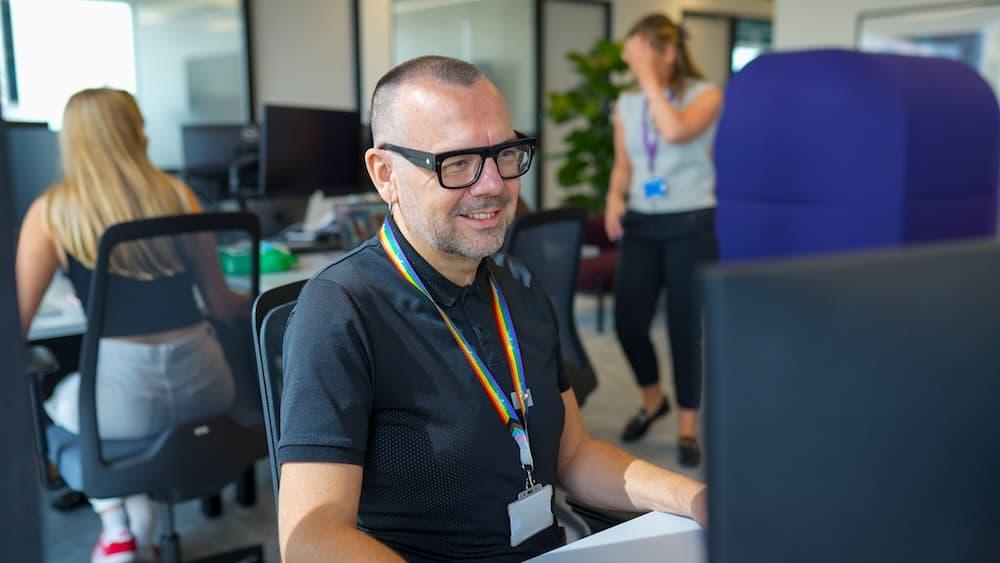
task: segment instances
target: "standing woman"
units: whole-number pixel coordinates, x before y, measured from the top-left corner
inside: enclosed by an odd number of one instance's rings
[[[166,427],[227,410],[234,398],[234,383],[221,346],[193,296],[192,285],[197,285],[209,316],[225,319],[249,315],[248,296],[230,292],[223,279],[212,239],[199,234],[184,245],[152,240],[123,246],[111,259],[109,283],[114,295],[108,306],[105,332],[100,341],[96,380],[98,424],[102,439],[126,439],[153,436]],[[86,304],[100,236],[112,224],[161,216],[201,212],[201,208],[190,187],[155,168],[147,157],[142,115],[133,97],[125,91],[102,88],[79,91],[68,101],[59,138],[64,179],[44,192],[29,208],[20,230],[16,264],[16,281],[22,328],[26,336],[53,275],[60,269],[70,278],[78,297]],[[146,494],[123,498],[90,499],[102,522],[102,529],[90,561],[120,563],[151,556],[156,510]],[[59,383],[45,407],[52,421],[73,433],[79,432],[79,374],[72,374]]]
[[[615,157],[605,209],[605,226],[610,240],[621,239],[615,293],[616,333],[641,389],[642,405],[636,415],[628,421],[621,438],[628,443],[644,436],[653,421],[666,415],[671,407],[659,384],[659,370],[649,331],[660,289],[667,287],[667,320],[679,414],[679,463],[695,467],[700,461],[696,422],[701,395],[701,344],[700,309],[695,301],[694,272],[699,265],[717,259],[717,244],[714,230],[715,174],[711,157],[716,121],[723,103],[720,89],[707,83],[689,55],[685,31],[664,15],[654,14],[642,18],[628,32],[622,55],[637,80],[639,91],[620,95],[614,118]]]

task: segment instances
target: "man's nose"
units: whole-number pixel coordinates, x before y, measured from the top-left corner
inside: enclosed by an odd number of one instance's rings
[[[504,185],[504,180],[501,176],[495,159],[486,157],[480,177],[477,182],[470,187],[471,194],[475,196],[483,196],[496,195],[502,192]]]

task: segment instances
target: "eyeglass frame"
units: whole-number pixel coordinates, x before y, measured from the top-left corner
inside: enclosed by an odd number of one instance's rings
[[[377,148],[381,150],[387,150],[398,154],[414,165],[435,172],[440,186],[445,189],[465,189],[475,184],[481,177],[487,157],[493,159],[499,172],[499,163],[496,156],[503,150],[523,144],[527,142],[529,156],[528,165],[522,173],[509,178],[500,177],[506,180],[519,178],[529,171],[537,149],[537,138],[527,136],[515,131],[516,139],[490,146],[467,148],[436,153],[432,153],[388,143],[381,144]],[[474,178],[468,183],[461,186],[445,186],[442,175],[442,164],[448,158],[461,155],[477,155],[481,158],[482,163]]]

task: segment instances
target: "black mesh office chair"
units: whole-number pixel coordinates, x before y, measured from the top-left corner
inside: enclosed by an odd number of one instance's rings
[[[175,530],[173,508],[175,503],[212,494],[234,481],[258,459],[266,455],[265,436],[255,389],[249,392],[240,389],[248,385],[257,386],[252,375],[233,371],[237,399],[227,412],[171,426],[150,438],[100,440],[98,432],[96,385],[100,341],[105,332],[109,303],[116,298],[108,291],[115,286],[109,271],[112,253],[123,244],[167,240],[190,268],[190,248],[195,236],[201,241],[211,240],[204,235],[237,234],[249,243],[248,262],[248,284],[252,296],[258,292],[259,272],[259,224],[255,215],[244,213],[214,213],[156,218],[115,225],[107,229],[101,239],[90,289],[87,329],[84,339],[80,365],[79,434],[72,434],[57,426],[48,426],[43,445],[68,484],[94,498],[112,498],[147,492],[163,509],[160,544],[162,562],[173,563],[181,561],[180,542]],[[228,554],[230,558],[238,553],[240,560],[249,563],[262,560],[260,545]],[[213,246],[203,252],[211,261],[218,258]],[[238,399],[247,396],[255,397],[252,405]]]
[[[260,394],[271,464],[273,490],[275,497],[275,506],[277,509],[280,471],[277,460],[277,448],[280,435],[280,406],[283,383],[283,371],[282,356],[284,335],[289,316],[306,281],[304,280],[272,289],[260,295],[256,300],[253,307],[253,338],[257,361]]]
[[[596,376],[579,338],[573,312],[573,302],[587,215],[585,209],[572,207],[541,211],[521,216],[515,221],[505,245],[505,252],[521,260],[528,268],[533,276],[550,295],[556,312],[564,361],[578,402],[583,405],[586,398],[597,386]],[[597,532],[640,515],[636,513],[598,509],[567,497],[567,504],[586,524],[590,532]],[[557,510],[561,519],[568,522],[569,518],[557,503]]]
[[[557,318],[563,359],[579,404],[583,405],[587,397],[597,386],[596,376],[578,335],[573,309],[573,303],[587,211],[581,208],[562,208],[521,215],[514,223],[508,236],[504,251],[524,263],[551,298]]]

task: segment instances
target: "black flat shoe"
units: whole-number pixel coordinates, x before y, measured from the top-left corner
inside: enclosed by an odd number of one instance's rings
[[[69,511],[89,504],[87,497],[82,493],[75,491],[70,491],[57,497],[51,501],[51,507],[59,511]]]
[[[687,467],[696,467],[700,464],[701,453],[697,439],[693,437],[681,437],[678,441],[679,454],[678,459],[680,465]]]
[[[653,421],[668,414],[671,408],[668,399],[664,397],[663,402],[657,411],[651,415],[647,414],[644,408],[640,408],[638,412],[627,424],[622,434],[621,438],[623,442],[633,442],[639,439],[646,434]]]

